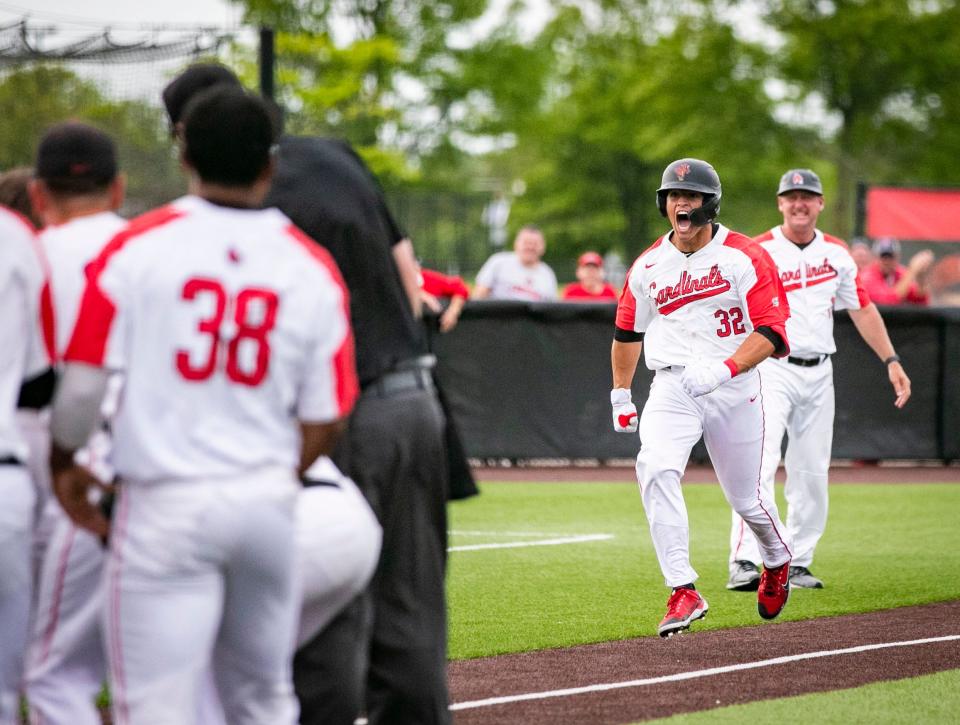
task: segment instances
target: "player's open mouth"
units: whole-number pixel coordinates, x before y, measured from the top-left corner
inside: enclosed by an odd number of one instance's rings
[[[686,231],[690,229],[692,225],[689,212],[685,211],[678,211],[676,215],[676,222],[678,231]]]

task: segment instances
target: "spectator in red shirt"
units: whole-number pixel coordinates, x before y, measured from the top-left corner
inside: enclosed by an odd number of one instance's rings
[[[873,252],[877,259],[861,272],[861,280],[871,300],[878,305],[896,305],[909,304],[925,306],[929,304],[929,295],[927,290],[926,279],[934,259],[933,253],[928,250],[919,251],[910,260],[907,266],[900,264],[900,243],[894,238],[880,238],[873,243]]]
[[[616,290],[608,283],[604,279],[603,259],[597,252],[589,251],[584,253],[578,258],[576,274],[578,282],[567,285],[561,298],[565,301],[616,301],[618,296]]]
[[[441,332],[448,332],[456,326],[463,308],[469,295],[469,291],[463,279],[458,276],[448,276],[436,271],[420,267],[420,294],[423,304],[439,316],[439,327]],[[449,298],[449,305],[444,309],[440,298]]]

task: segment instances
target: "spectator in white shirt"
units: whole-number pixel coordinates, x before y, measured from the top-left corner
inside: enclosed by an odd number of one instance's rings
[[[477,276],[472,298],[479,299],[533,301],[557,300],[557,280],[554,272],[542,259],[545,249],[545,239],[540,229],[528,225],[521,228],[514,241],[514,251],[496,253],[486,261]]]

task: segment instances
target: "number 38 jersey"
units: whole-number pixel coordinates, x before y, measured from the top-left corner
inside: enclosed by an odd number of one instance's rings
[[[250,210],[218,206],[189,195],[133,221],[109,242],[92,266],[65,360],[125,372],[125,387],[113,428],[115,441],[114,464],[121,477],[140,481],[228,475],[269,464],[295,468],[299,460],[299,420],[321,423],[335,420],[349,413],[358,393],[346,292],[337,267],[328,254],[276,210]]]
[[[777,333],[785,344],[773,354],[781,358],[788,353],[786,321],[790,314],[787,298],[770,255],[745,236],[718,224],[716,231],[709,244],[689,256],[678,250],[670,240],[671,233],[660,238],[633,263],[619,301],[616,322],[618,328],[643,334],[646,367],[655,370],[674,365],[685,366],[702,361],[722,360],[729,357],[755,329],[764,326]]]

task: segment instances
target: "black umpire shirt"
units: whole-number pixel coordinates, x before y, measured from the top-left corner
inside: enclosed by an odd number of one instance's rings
[[[329,251],[340,269],[350,294],[351,316],[356,342],[356,361],[361,386],[367,385],[403,361],[427,353],[423,328],[415,318],[393,259],[392,247],[405,238],[389,211],[378,183],[362,161],[347,143],[330,138],[285,136],[280,140],[277,171],[264,206],[277,206],[304,232]]]

